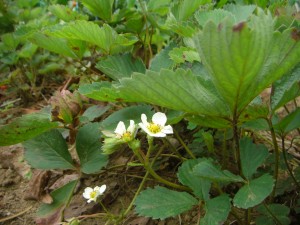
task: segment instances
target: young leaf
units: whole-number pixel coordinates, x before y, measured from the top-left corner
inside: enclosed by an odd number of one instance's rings
[[[82,173],[83,172],[87,174],[99,172],[106,165],[108,161],[107,155],[102,154],[101,146],[102,146],[100,139],[101,138],[99,126],[99,123],[88,123],[79,129],[76,139],[76,150],[80,161]]]
[[[176,48],[172,49],[169,53],[170,58],[175,62],[178,64],[183,63],[186,61],[188,62],[199,61],[200,63],[200,59],[198,53],[192,49],[185,47],[179,47],[181,48]]]
[[[16,144],[35,137],[51,129],[55,128],[59,126],[59,122],[51,122],[49,114],[43,113],[35,113],[33,114],[28,114],[16,119],[11,123],[6,125],[0,126],[0,146],[6,146]]]
[[[74,167],[70,153],[69,153],[67,144],[62,135],[58,130],[55,129],[50,131],[42,133],[42,134],[34,138],[23,143],[25,150],[25,158],[32,167],[40,169],[74,169]]]
[[[200,225],[218,225],[223,223],[227,218],[231,208],[230,199],[227,195],[221,195],[217,197],[206,201],[205,206],[205,214],[204,218],[200,220]]]
[[[259,166],[261,166],[261,165],[268,156],[269,154],[267,147],[261,144],[257,145],[252,142],[250,138],[244,138],[240,140],[240,156],[242,167],[243,175],[249,180],[256,171]]]
[[[36,220],[37,224],[42,225],[49,224],[54,224],[58,223],[62,221],[63,211],[64,210],[73,194],[75,188],[77,184],[78,180],[75,180],[70,182],[64,186],[54,191],[50,194],[54,201],[50,204],[42,204],[38,210],[37,213],[38,218]]]
[[[259,206],[257,209],[257,211],[261,213],[263,215],[258,216],[255,221],[257,225],[270,225],[277,224],[276,218],[282,225],[287,225],[291,222],[289,218],[288,217],[290,210],[287,206],[279,204],[272,204],[267,206],[263,205]],[[276,219],[274,217],[275,215]]]
[[[201,160],[198,164],[193,167],[193,171],[194,175],[201,178],[210,180],[214,181],[225,182],[244,182],[243,178],[237,175],[235,175],[230,172],[226,170],[223,171],[213,164],[210,160],[206,159],[207,160]]]
[[[205,159],[192,159],[184,162],[180,168],[179,167],[178,173],[177,175],[180,182],[185,185],[191,188],[196,196],[206,201],[209,199],[209,193],[211,185],[211,181],[210,181],[206,179],[195,177],[194,173],[193,172],[193,167]]]
[[[136,72],[145,73],[146,69],[144,64],[143,63],[140,59],[133,59],[131,54],[126,53],[128,54],[121,55],[109,56],[104,60],[99,61],[96,65],[96,67],[108,76],[114,80],[116,80],[120,79],[124,77],[130,77],[133,72]]]
[[[272,191],[274,184],[274,180],[271,175],[267,174],[265,174],[260,177],[250,181],[241,188],[236,194],[233,200],[233,202],[235,206],[240,208],[247,209],[257,205],[261,203]]]
[[[148,189],[140,193],[135,202],[136,207],[136,211],[139,215],[148,217],[152,217],[154,219],[163,219],[174,216],[178,215],[192,208],[193,206],[198,204],[198,200],[193,197],[189,194],[185,192],[181,192],[173,191],[163,187],[157,186],[153,189]]]

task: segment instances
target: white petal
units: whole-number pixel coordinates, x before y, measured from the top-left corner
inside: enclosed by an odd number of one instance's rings
[[[151,134],[151,136],[156,137],[166,137],[166,134],[162,132],[158,132],[160,133]]]
[[[102,185],[99,190],[100,194],[103,194],[104,193],[106,189],[106,185]]]
[[[148,131],[148,130],[145,124],[143,123],[139,123],[139,127],[146,132]]]
[[[134,133],[135,129],[135,124],[133,120],[130,120],[130,124],[127,130],[129,132],[132,134]]]
[[[89,199],[90,197],[90,193],[94,190],[92,188],[88,187],[86,188],[85,189],[83,195],[84,198]]]
[[[89,203],[94,200],[90,199],[87,201]]]
[[[149,126],[147,125],[149,124],[147,120],[147,116],[144,114],[142,114],[141,117],[142,122],[145,126]]]
[[[122,136],[126,131],[126,128],[124,122],[120,121],[117,126],[117,127],[114,132],[117,134]]]
[[[162,131],[163,133],[168,134],[173,134],[173,128],[169,125],[167,126],[165,126]]]
[[[167,121],[167,118],[165,114],[160,112],[158,112],[154,114],[152,118],[152,122],[159,125],[164,126]]]

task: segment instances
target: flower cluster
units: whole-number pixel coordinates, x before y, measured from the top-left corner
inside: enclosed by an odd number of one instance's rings
[[[125,123],[122,121],[119,122],[112,136],[108,137],[104,140],[104,144],[102,145],[102,149],[105,154],[111,154],[120,148],[120,146],[126,143],[132,148],[137,148],[140,144],[138,140],[135,140],[135,138],[138,128],[134,121],[130,120],[130,125],[126,128]],[[173,134],[173,128],[169,125],[166,126],[167,118],[165,114],[160,112],[156,112],[152,117],[152,120],[148,122],[147,120],[147,116],[144,114],[141,115],[141,120],[142,122],[137,125],[149,136],[152,137],[166,137],[167,134]]]

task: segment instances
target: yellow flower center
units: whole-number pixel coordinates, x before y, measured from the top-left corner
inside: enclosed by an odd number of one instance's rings
[[[122,136],[122,139],[126,142],[130,141],[132,139],[132,135],[131,132],[127,132],[129,131],[125,132]]]
[[[93,199],[95,198],[97,194],[96,191],[92,191],[90,194],[90,198]]]
[[[162,127],[160,125],[152,123],[149,123],[148,127],[149,131],[155,134],[160,132],[162,129]]]

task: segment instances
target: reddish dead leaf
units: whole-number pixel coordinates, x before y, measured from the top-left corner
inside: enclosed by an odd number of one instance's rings
[[[49,215],[45,217],[39,217],[35,219],[36,224],[39,225],[57,225],[61,222],[62,218],[62,212],[64,208],[64,206],[61,206],[61,207],[57,209],[54,213]]]
[[[76,180],[80,177],[79,176],[78,174],[66,174],[64,175],[55,181],[56,182],[52,184],[49,188],[49,190],[55,190],[61,187],[74,180]]]
[[[51,173],[49,172],[51,171],[40,170],[36,170],[33,172],[33,176],[28,186],[27,194],[24,197],[25,200],[31,200],[42,201],[43,197],[45,194],[45,188],[47,184]]]

